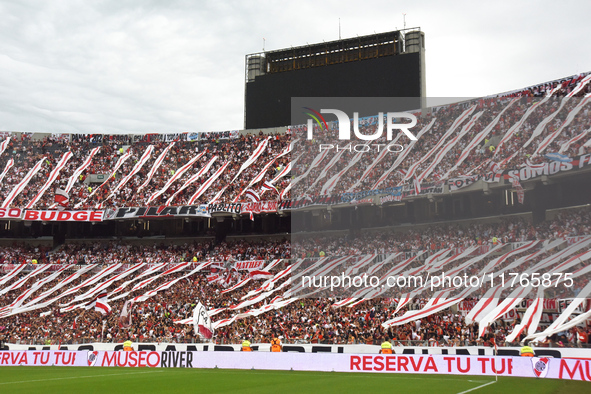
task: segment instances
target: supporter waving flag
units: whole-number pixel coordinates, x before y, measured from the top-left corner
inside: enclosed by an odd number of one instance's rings
[[[67,207],[68,206],[69,198],[69,194],[64,190],[60,188],[57,188],[55,192],[54,201],[55,203],[59,205],[58,209],[63,209]]]
[[[519,203],[522,204],[524,203],[524,196],[525,192],[520,182],[519,181],[518,177],[513,177],[512,184],[512,186],[516,189]]]
[[[112,308],[109,306],[106,300],[108,295],[106,291],[96,296],[96,298],[85,306],[85,309],[88,310],[94,308],[95,311],[100,312],[104,316],[108,315],[111,311]]]
[[[252,189],[248,189],[245,193],[245,196],[248,198],[252,201],[256,203],[256,202],[260,202],[260,197],[258,193]]]
[[[269,181],[265,181],[262,186],[261,189],[261,195],[265,193],[263,192],[269,191],[273,191],[279,195],[279,193],[275,186],[270,182]]]
[[[214,330],[212,327],[211,319],[208,315],[207,309],[202,305],[200,301],[197,301],[197,304],[193,311],[193,323],[194,329],[196,334],[204,338],[209,339],[213,337]]]
[[[131,326],[132,322],[132,317],[131,310],[133,306],[133,302],[131,300],[127,300],[129,301],[126,301],[120,314],[119,321],[119,326],[123,328],[127,328]]]
[[[254,280],[261,279],[269,279],[273,277],[274,275],[273,273],[266,271],[258,270],[254,270],[249,272],[250,277]]]
[[[414,190],[416,195],[419,195],[421,192],[421,185],[419,179],[416,177],[415,177],[413,182],[414,186]]]

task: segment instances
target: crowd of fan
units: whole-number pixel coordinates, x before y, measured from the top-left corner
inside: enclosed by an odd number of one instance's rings
[[[215,342],[220,343],[238,343],[247,338],[254,343],[268,343],[273,336],[280,336],[285,343],[362,344],[379,344],[387,337],[396,345],[444,346],[491,345],[491,338],[496,338],[498,344],[503,345],[505,337],[511,332],[518,319],[507,321],[501,320],[491,325],[484,337],[478,338],[478,324],[466,324],[460,311],[449,309],[401,326],[382,327],[383,322],[395,317],[396,298],[384,298],[367,300],[353,307],[334,308],[335,300],[330,298],[306,299],[302,298],[280,309],[274,310],[255,317],[247,317],[216,330]],[[0,319],[0,339],[7,343],[40,344],[64,344],[105,341],[119,343],[129,339],[135,342],[193,342],[199,340],[191,325],[176,324],[175,321],[190,318],[197,298],[210,309],[227,308],[240,302],[242,296],[261,285],[262,281],[254,281],[240,289],[224,294],[220,292],[225,288],[216,284],[209,284],[205,273],[199,273],[179,282],[175,286],[133,306],[131,310],[131,327],[122,327],[119,314],[126,299],[109,302],[114,311],[106,317],[92,310],[79,309],[61,313],[57,305]],[[577,346],[577,338],[573,334],[577,330],[570,330],[548,339],[551,345],[562,346]],[[156,280],[149,287],[130,294],[127,299],[144,293],[185,273],[177,273]],[[415,300],[396,314],[400,316],[410,309],[418,309],[425,305],[426,298]],[[243,311],[227,310],[212,317],[216,321]],[[11,302],[16,294],[8,293],[0,297],[0,306]],[[58,301],[64,304],[73,300],[72,296]],[[38,290],[42,293],[55,283],[51,283]],[[236,282],[245,276],[234,273]],[[109,288],[114,288],[121,283],[116,282]],[[263,302],[252,307],[263,306]]]
[[[0,264],[30,263],[34,260],[37,264],[102,264],[125,263],[176,263],[185,261],[207,261],[214,260],[219,261],[268,260],[291,257],[291,245],[288,240],[284,239],[280,241],[260,241],[252,242],[241,240],[216,243],[212,240],[210,241],[187,243],[176,245],[155,244],[151,245],[134,245],[118,241],[103,241],[75,243],[67,243],[54,250],[48,247],[19,245],[4,247],[0,250]]]
[[[557,239],[591,234],[591,208],[583,207],[561,211],[554,219],[535,224],[524,218],[515,217],[502,219],[496,222],[486,223],[481,222],[465,224],[432,224],[420,229],[415,227],[411,228],[400,227],[389,230],[368,230],[360,232],[357,236],[294,236],[294,243],[292,252],[294,257],[318,257],[322,251],[323,255],[343,256],[368,253],[383,254],[401,252],[415,252],[419,250],[435,251],[446,248],[462,249],[470,246],[500,244],[538,240]]]
[[[247,317],[217,329],[216,340],[221,343],[238,343],[246,337],[255,342],[267,342],[272,336],[281,335],[285,341],[319,343],[380,343],[386,336],[399,344],[455,346],[471,344],[490,344],[493,337],[501,344],[518,321],[498,321],[490,327],[483,338],[478,338],[478,324],[466,324],[461,311],[448,309],[415,322],[384,329],[381,324],[393,317],[400,293],[386,293],[378,298],[367,300],[352,307],[334,307],[337,298],[326,289],[311,298],[300,297],[306,293],[289,293],[289,285],[272,296],[290,297],[294,295],[300,298],[284,307],[253,317]],[[185,274],[181,272],[159,278],[150,285],[111,303],[114,312],[104,319],[98,312],[82,309],[61,313],[57,305],[0,319],[0,338],[9,343],[25,343],[103,341],[120,342],[124,340],[190,342],[198,339],[190,325],[175,324],[176,320],[190,319],[196,299],[200,300],[209,309],[228,308],[241,302],[242,297],[261,286],[262,280],[254,280],[242,287],[223,294],[224,289],[248,277],[248,272],[215,267],[213,272],[225,277],[222,282],[209,283],[208,272],[197,273],[133,307],[131,328],[124,328],[119,326],[119,314],[125,301],[154,289],[165,282]],[[326,246],[327,257],[348,255],[354,258],[346,264],[353,264],[365,253],[387,254],[399,251],[423,251],[421,258],[413,261],[406,269],[419,269],[431,252],[450,247],[460,250],[469,246],[497,243],[532,240],[549,240],[591,234],[591,210],[587,208],[564,210],[552,220],[535,225],[521,219],[508,220],[495,224],[473,224],[463,228],[438,226],[406,233],[394,232],[378,237],[367,235],[357,239],[339,239],[299,240],[293,250],[306,250],[304,263],[313,262],[321,249]],[[12,248],[2,248],[1,263],[17,263],[37,258],[39,263],[98,263],[103,266],[110,262],[132,263],[147,262],[211,261],[290,258],[291,245],[287,240],[273,241],[208,243],[174,246],[135,246],[112,242],[91,245],[67,244],[55,251]],[[561,288],[548,290],[546,296],[550,298],[572,298],[588,281],[588,277],[582,276],[575,279],[573,290]],[[396,314],[400,316],[410,309],[420,309],[433,293],[426,291]],[[467,275],[476,275],[498,255],[491,255],[464,269]],[[558,251],[552,248],[528,260],[518,270],[526,270]],[[555,344],[575,345],[577,337],[570,331],[550,339]],[[10,304],[25,287],[0,295],[0,308]],[[212,317],[216,322],[242,312],[246,309],[227,309]],[[58,283],[59,277],[31,294],[29,300]],[[524,254],[519,254],[495,267],[497,271],[505,269]],[[450,269],[483,252],[478,250],[445,268]],[[57,304],[68,304],[78,293],[61,299]],[[384,266],[374,273],[379,277],[392,266]],[[255,309],[267,304],[268,299],[247,307]],[[3,286],[10,286],[26,274],[22,273]],[[486,289],[481,289],[469,297],[479,299]],[[275,274],[287,264],[287,260],[271,271]],[[107,290],[112,292],[122,281],[115,281]],[[569,269],[573,272],[583,267],[585,261]],[[399,249],[388,249],[384,245],[401,245]],[[408,255],[402,254],[393,264],[406,259]],[[29,280],[41,280],[49,272]],[[69,286],[79,285],[81,278]],[[522,253],[533,253],[534,249]]]
[[[394,141],[406,148],[399,154],[390,153],[380,156],[377,150],[358,152],[340,149],[340,157],[327,172],[325,167],[337,153],[334,148],[315,169],[310,166],[319,153],[320,144],[333,145],[337,122],[329,123],[328,130],[315,129],[314,140],[299,141],[306,146],[296,149],[302,154],[294,167],[294,174],[309,174],[295,186],[300,194],[322,194],[322,188],[334,175],[338,174],[354,160],[358,160],[355,165],[339,177],[339,181],[332,191],[333,194],[385,188],[409,184],[416,176],[424,183],[436,182],[460,176],[477,175],[551,161],[542,154],[560,152],[571,157],[591,152],[590,138],[586,134],[591,126],[588,100],[580,98],[591,91],[590,83],[574,98],[563,101],[563,96],[569,92],[569,88],[558,91],[524,118],[528,109],[545,98],[525,95],[519,99],[512,97],[482,99],[436,108],[431,112],[418,117],[417,125],[412,129],[416,137],[424,127],[429,129],[415,143],[401,133]],[[368,125],[360,125],[360,132],[369,135],[376,133],[377,121],[374,117]],[[535,153],[545,138],[562,127],[560,134],[542,151]],[[441,154],[444,146],[460,133],[465,126],[469,129],[445,154]],[[471,117],[467,115],[456,127],[454,132],[443,138],[464,111],[474,107]],[[505,133],[523,119],[523,123],[509,139],[500,144]],[[563,127],[568,115],[580,105],[580,111]],[[371,144],[375,145],[388,143],[385,133]],[[525,144],[541,124],[542,129],[529,144]],[[303,137],[306,133],[305,128],[295,128],[296,134]],[[363,178],[365,170],[374,165],[373,170]],[[463,156],[464,150],[472,143],[476,144]],[[569,144],[569,140],[580,135],[581,139]],[[477,137],[487,127],[491,129],[483,136]],[[398,157],[406,153],[404,160],[398,163]],[[386,179],[381,179],[383,174],[392,170]],[[547,124],[543,122],[549,115],[553,117]],[[368,143],[358,139],[359,144]],[[414,176],[409,172],[414,169]]]
[[[40,140],[33,140],[30,135],[24,134],[20,137],[12,136],[5,153],[0,156],[0,166],[3,170],[10,159],[14,159],[14,164],[0,183],[0,198],[3,202],[13,189],[39,160],[45,157],[41,170],[34,176],[27,187],[11,202],[10,207],[24,207],[34,198],[64,153],[70,151],[73,155],[59,174],[57,180],[33,207],[44,208],[54,206],[53,191],[58,188],[65,189],[69,178],[88,156],[93,148],[100,147],[89,166],[76,180],[71,190],[67,190],[70,196],[70,207],[82,208],[159,205],[182,205],[187,203],[201,185],[225,163],[230,163],[215,183],[192,203],[197,204],[210,202],[227,185],[227,190],[219,196],[217,202],[232,202],[246,187],[252,178],[270,161],[288,145],[289,136],[285,134],[268,136],[249,134],[227,141],[219,140],[175,141],[149,182],[142,188],[151,169],[160,155],[172,142],[158,140],[152,141],[144,139],[132,141],[106,136],[100,139],[92,138],[46,137]],[[269,144],[255,164],[245,169],[238,179],[234,180],[243,162],[253,153],[257,146],[269,137]],[[150,145],[154,145],[154,150],[139,172],[116,190],[125,176],[130,173]],[[184,183],[208,163],[213,157],[217,157],[207,173],[174,196]],[[273,161],[264,180],[271,180],[279,169],[285,168],[288,159],[288,155]],[[167,188],[164,187],[172,177],[195,156],[202,152],[203,156],[184,171],[183,175]],[[104,175],[106,180],[104,184],[90,183],[86,179],[95,174]],[[120,157],[128,151],[132,154],[113,175],[113,170]],[[280,189],[285,187],[286,179],[279,179],[275,185]],[[160,195],[151,199],[154,194],[160,191]]]
[[[11,202],[10,207],[24,207],[34,198],[64,153],[70,151],[73,155],[53,183],[36,204],[36,208],[55,207],[53,199],[55,189],[65,187],[69,178],[88,156],[93,147],[101,147],[89,166],[75,181],[71,189],[69,206],[77,208],[153,205],[185,205],[204,182],[226,162],[231,163],[217,180],[196,199],[193,203],[247,201],[243,194],[252,179],[271,163],[262,179],[250,187],[260,192],[262,183],[271,180],[288,165],[292,153],[276,159],[277,155],[285,150],[293,138],[298,140],[293,152],[294,159],[292,175],[308,174],[307,178],[298,180],[297,192],[313,195],[322,194],[325,183],[355,160],[356,164],[340,175],[338,184],[331,190],[323,192],[334,194],[383,188],[409,183],[413,179],[408,170],[417,164],[414,174],[426,183],[462,175],[474,175],[501,169],[514,168],[546,160],[543,156],[534,154],[540,143],[550,134],[560,128],[571,112],[591,90],[591,84],[587,84],[573,99],[561,101],[580,82],[583,76],[553,83],[562,87],[547,101],[532,112],[514,135],[500,146],[499,142],[508,130],[523,118],[527,110],[542,99],[549,86],[543,85],[501,97],[481,99],[438,107],[419,117],[417,126],[413,130],[414,134],[431,124],[429,130],[413,143],[401,132],[396,141],[409,152],[404,160],[393,168],[399,154],[389,153],[376,162],[379,151],[360,153],[345,151],[329,170],[327,165],[334,155],[329,154],[319,163],[311,168],[320,143],[334,143],[334,122],[328,130],[316,130],[312,141],[304,138],[304,127],[293,127],[286,133],[267,136],[262,134],[235,135],[228,139],[220,139],[214,135],[194,142],[178,137],[149,182],[143,187],[150,171],[159,156],[172,142],[161,136],[142,137],[81,135],[72,136],[58,135],[35,140],[31,134],[12,135],[4,132],[2,140],[12,137],[8,147],[0,157],[0,171],[4,170],[8,161],[13,158],[14,164],[0,182],[0,200],[5,201],[10,192],[40,159],[45,158],[41,169],[18,196]],[[586,132],[591,125],[588,105],[584,105],[572,121],[542,153],[560,151],[570,157],[589,152],[590,145],[585,137],[569,145],[564,145],[572,138]],[[448,142],[468,124],[472,116],[473,124],[446,154],[438,157],[439,149],[434,149],[438,143]],[[155,148],[146,162],[126,184],[115,190],[125,176],[130,173],[150,144]],[[184,183],[206,165],[215,155],[217,159],[201,178],[174,196]],[[268,145],[256,162],[244,169],[242,165],[266,138],[270,138]],[[166,184],[184,165],[201,152],[206,153],[166,189]],[[443,140],[445,134],[464,111],[475,105],[474,112],[457,125],[454,133]],[[280,193],[289,186],[290,177],[282,177],[274,184]],[[378,124],[366,121],[361,127],[361,133],[373,134]],[[132,154],[113,175],[115,164],[128,149]],[[475,141],[477,135],[498,118],[498,123],[479,141]],[[92,174],[105,175],[105,185],[87,181]],[[525,143],[541,123],[544,129],[532,142],[524,147]],[[459,160],[463,151],[473,140],[476,144],[460,164]],[[387,144],[385,134],[372,144]],[[547,125],[542,122],[549,114],[556,115]],[[390,169],[395,169],[386,178],[378,182],[381,176]],[[362,179],[363,172],[373,164],[374,168]],[[264,196],[265,199],[277,199],[278,194]],[[150,199],[157,191],[163,191],[159,196]],[[432,169],[428,168],[436,159],[437,165]],[[291,196],[287,191],[283,198]]]
[[[34,260],[40,264],[100,264],[121,262],[128,263],[146,263],[221,260],[256,260],[289,259],[295,257],[345,256],[364,254],[385,254],[423,250],[431,252],[446,248],[461,249],[477,245],[488,245],[537,240],[550,240],[591,234],[591,208],[584,207],[563,210],[552,219],[534,225],[531,221],[522,217],[505,218],[491,223],[433,224],[420,228],[393,227],[389,230],[366,230],[355,235],[333,236],[318,236],[294,235],[290,238],[276,241],[266,240],[253,241],[241,240],[224,241],[216,243],[213,239],[177,245],[153,244],[148,245],[127,243],[123,241],[95,241],[66,243],[53,250],[47,246],[16,245],[1,247],[0,252],[0,264],[15,263],[29,263]]]

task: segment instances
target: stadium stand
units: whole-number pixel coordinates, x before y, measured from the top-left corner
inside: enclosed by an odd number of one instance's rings
[[[247,132],[226,134],[210,133],[193,140],[188,133],[173,136],[63,135],[3,134],[0,143],[0,206],[5,214],[11,209],[101,210],[105,214],[129,207],[203,206],[211,223],[189,239],[170,235],[166,220],[153,224],[166,236],[162,238],[122,237],[122,231],[110,238],[92,236],[92,227],[78,227],[81,236],[44,240],[26,237],[27,221],[5,222],[0,257],[0,341],[10,344],[59,344],[133,341],[193,343],[200,340],[190,323],[196,298],[206,306],[214,323],[217,343],[267,343],[277,334],[285,343],[380,344],[386,336],[396,345],[455,346],[515,344],[537,332],[553,329],[552,323],[570,317],[571,311],[564,306],[579,294],[589,299],[587,262],[591,241],[591,212],[588,197],[569,197],[568,182],[589,182],[586,172],[558,179],[562,196],[560,205],[528,206],[501,217],[486,207],[453,221],[431,215],[419,220],[329,227],[322,233],[289,231],[278,224],[282,215],[290,215],[289,204],[315,205],[319,196],[350,196],[349,203],[365,192],[390,189],[393,203],[433,198],[433,188],[488,177],[513,181],[507,171],[548,169],[555,157],[582,164],[591,147],[588,96],[591,91],[590,74],[583,74],[513,92],[429,109],[418,116],[419,140],[408,144],[403,156],[343,151],[337,158],[313,151],[312,147],[332,140],[335,124],[331,123],[328,130],[317,130],[314,142],[299,138],[304,126],[291,126],[286,133]],[[541,298],[532,291],[513,297],[511,291],[491,297],[485,288],[443,293],[412,288],[384,293],[358,292],[338,295],[325,287],[311,293],[289,282],[319,266],[328,267],[326,273],[356,272],[363,267],[382,280],[398,266],[397,274],[454,272],[476,276],[513,269],[566,269],[573,274],[571,286],[550,288]],[[589,346],[579,338],[589,337],[589,326],[573,326],[540,339],[539,346]],[[500,306],[507,297],[523,304],[519,313],[508,314],[516,305],[495,317],[492,309],[478,315],[479,302],[493,297]],[[278,208],[267,210],[235,212],[210,210],[217,204],[249,204],[258,200],[274,202]],[[122,321],[118,312],[133,299],[129,321]],[[240,213],[251,213],[252,225],[235,224]],[[369,118],[361,129],[368,134],[375,128],[378,118]],[[234,220],[231,230],[222,226],[226,216]],[[526,322],[528,314],[538,314],[539,323]],[[243,270],[242,262],[251,262],[257,269]],[[589,313],[588,301],[576,313]],[[533,310],[540,298],[546,307]]]

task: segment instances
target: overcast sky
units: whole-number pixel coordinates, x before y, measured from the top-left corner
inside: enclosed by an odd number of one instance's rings
[[[338,39],[340,17],[342,38],[403,28],[402,13],[406,13],[406,27],[421,27],[426,35],[427,96],[463,97],[488,95],[591,70],[591,1],[502,1],[488,2],[466,1],[307,1],[122,1],[49,1],[0,0],[0,130],[59,132],[160,132],[233,130],[243,128],[244,72],[245,54],[262,51],[264,37],[266,51]]]

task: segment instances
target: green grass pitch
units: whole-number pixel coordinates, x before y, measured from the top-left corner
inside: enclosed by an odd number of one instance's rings
[[[512,378],[502,377],[495,384],[492,377],[458,376],[350,373],[204,369],[110,368],[52,367],[0,367],[0,394],[13,393],[99,393],[104,394],[127,393],[189,393],[218,392],[233,393],[237,392],[252,393],[300,393],[304,392],[325,393],[378,393],[385,392],[408,393],[452,393],[471,392],[479,394],[484,393],[565,393],[569,394],[591,392],[591,383],[545,379]]]

